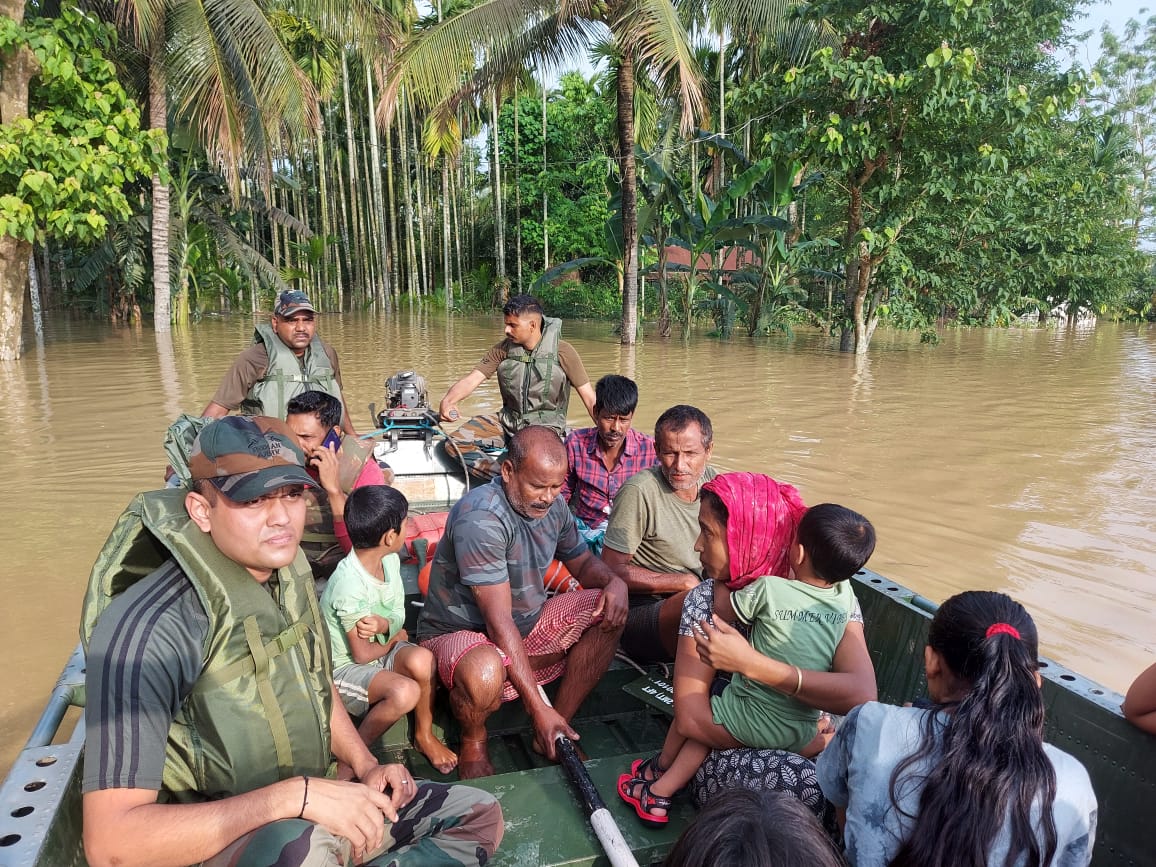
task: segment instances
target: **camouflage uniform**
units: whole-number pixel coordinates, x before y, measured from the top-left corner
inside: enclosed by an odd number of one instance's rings
[[[384,842],[362,862],[373,867],[426,867],[434,865],[485,865],[502,837],[503,821],[500,806],[492,796],[477,789],[420,781],[416,797],[399,812],[399,822],[387,824]],[[354,864],[349,841],[305,820],[291,819],[266,825],[242,837],[206,863],[206,867],[317,867]]]

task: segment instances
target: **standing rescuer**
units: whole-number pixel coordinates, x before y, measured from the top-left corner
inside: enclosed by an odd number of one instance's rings
[[[594,415],[595,393],[580,357],[569,343],[560,339],[561,320],[546,317],[538,300],[528,295],[511,297],[503,308],[505,339],[490,349],[474,369],[450,388],[440,403],[439,412],[443,421],[456,420],[459,416],[456,405],[496,372],[503,403],[500,418],[507,440],[516,432],[533,424],[552,428],[561,437],[565,436],[570,387],[575,387],[593,421]]]
[[[305,293],[300,291],[284,291],[278,297],[269,323],[260,323],[255,327],[253,343],[240,354],[222,380],[215,394],[202,412],[204,417],[220,418],[233,411],[285,419],[289,400],[307,390],[323,391],[343,401],[342,429],[355,436],[342,396],[341,376],[337,352],[316,335],[316,310]]]

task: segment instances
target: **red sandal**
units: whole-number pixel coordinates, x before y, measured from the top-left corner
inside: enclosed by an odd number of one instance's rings
[[[668,770],[659,764],[660,752],[648,758],[635,760],[631,765],[630,772],[633,777],[652,783],[659,779]]]
[[[655,795],[651,792],[650,783],[628,773],[619,776],[617,788],[620,797],[627,803],[633,806],[640,820],[645,824],[652,827],[663,827],[669,822],[669,813],[672,807],[672,800],[666,797]],[[662,809],[668,812],[664,815],[656,815],[650,812],[654,809]],[[641,786],[640,796],[631,795],[636,786]]]

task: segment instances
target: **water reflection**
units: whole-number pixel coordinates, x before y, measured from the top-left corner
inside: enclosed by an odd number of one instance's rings
[[[195,410],[185,408],[182,398],[173,342],[173,332],[155,333],[159,372],[159,382],[164,398],[165,415],[174,420],[183,412],[195,412]]]
[[[579,349],[592,380],[613,371],[636,378],[642,390],[635,423],[646,431],[670,404],[691,402],[709,412],[716,430],[716,462],[721,468],[762,470],[799,486],[808,502],[842,501],[872,517],[880,534],[873,567],[935,600],[974,587],[1008,590],[1029,605],[1039,623],[1046,653],[1118,690],[1156,654],[1149,613],[1156,607],[1156,527],[1156,329],[1103,326],[1093,331],[951,331],[937,347],[922,346],[915,335],[879,333],[871,354],[862,359],[839,353],[818,334],[723,342],[700,336],[621,347],[609,323],[565,323],[564,336]],[[0,570],[0,655],[6,662],[0,686],[1,771],[24,739],[75,639],[81,593],[92,560],[117,515],[135,491],[161,484],[163,430],[179,412],[199,412],[238,353],[253,339],[252,318],[211,318],[166,337],[141,328],[111,328],[67,320],[46,320],[43,346],[19,362],[0,365],[0,422],[9,439],[0,464],[7,493],[0,542],[5,558]],[[369,429],[368,403],[382,403],[384,380],[398,369],[414,368],[427,378],[434,402],[502,336],[500,315],[469,316],[449,322],[403,302],[389,315],[323,316],[318,333],[338,349],[348,402],[359,430]],[[462,405],[469,412],[495,411],[501,402],[491,380]],[[571,400],[571,424],[587,425],[581,401]]]

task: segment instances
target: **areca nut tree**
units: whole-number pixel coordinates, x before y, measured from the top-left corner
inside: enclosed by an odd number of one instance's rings
[[[634,149],[634,95],[636,74],[645,73],[663,90],[681,103],[681,125],[688,134],[703,113],[702,86],[687,34],[672,0],[580,0],[560,3],[541,0],[485,0],[477,5],[444,20],[406,47],[398,56],[383,94],[383,108],[387,117],[402,90],[429,111],[425,141],[430,151],[460,147],[460,133],[455,122],[458,106],[482,93],[494,91],[518,69],[553,66],[604,38],[608,29],[618,54],[616,93],[617,155],[622,183],[624,277],[621,342],[634,344],[638,329],[638,277],[637,174]],[[480,69],[475,62],[478,57],[486,58]]]
[[[292,56],[267,15],[271,4],[263,0],[115,0],[115,18],[148,63],[148,128],[170,130],[170,96],[174,120],[189,131],[236,193],[242,170],[268,182],[274,147],[284,134],[310,140],[319,122],[318,93]],[[289,5],[299,14],[310,17],[324,31],[378,59],[395,43],[392,19],[370,0],[300,0]],[[168,332],[171,323],[169,249],[169,183],[165,172],[152,178],[152,238],[155,330]]]

